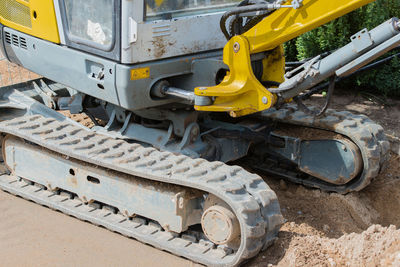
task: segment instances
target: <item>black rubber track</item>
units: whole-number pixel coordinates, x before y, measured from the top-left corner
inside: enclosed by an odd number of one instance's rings
[[[257,255],[261,249],[271,244],[276,237],[283,222],[276,194],[270,189],[260,176],[250,173],[238,166],[229,166],[220,162],[209,162],[203,159],[193,159],[182,155],[178,155],[168,152],[161,152],[153,148],[146,148],[138,144],[131,144],[121,140],[116,140],[78,127],[66,119],[62,121],[37,115],[33,115],[0,122],[0,132],[16,136],[57,153],[85,162],[134,176],[157,181],[184,186],[204,191],[213,194],[227,203],[235,213],[240,223],[241,229],[241,244],[238,250],[233,254],[216,256],[219,248],[215,247],[202,250],[198,248],[198,243],[186,243],[185,249],[175,243],[181,237],[172,237],[167,241],[156,238],[156,232],[150,235],[144,236],[131,229],[128,235],[148,244],[200,263],[213,266],[238,266],[242,261]],[[87,217],[87,208],[81,207],[83,213],[78,213],[77,209],[67,209],[59,202],[42,203],[47,198],[41,198],[33,191],[25,191],[25,187],[11,188],[8,178],[3,177],[0,187],[5,190],[50,207],[106,227],[113,231],[126,234],[117,221],[113,225],[111,222],[103,223],[98,217],[92,218]]]
[[[332,109],[328,109],[323,117],[314,117],[296,109],[295,106],[288,105],[287,107],[278,110],[272,109],[259,114],[262,119],[268,119],[277,122],[325,130],[341,134],[349,139],[357,145],[361,152],[363,160],[363,171],[359,176],[345,185],[333,185],[311,176],[305,179],[298,178],[297,173],[273,167],[271,169],[271,173],[281,176],[293,182],[305,185],[311,187],[319,188],[325,191],[337,192],[343,194],[355,191],[359,191],[366,187],[378,174],[388,160],[390,144],[387,140],[382,127],[363,115],[357,115],[347,111],[337,111]]]

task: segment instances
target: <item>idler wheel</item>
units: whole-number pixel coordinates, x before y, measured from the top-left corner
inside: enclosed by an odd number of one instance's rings
[[[221,245],[227,244],[237,239],[240,235],[240,227],[239,222],[233,212],[227,208],[218,205],[214,205],[206,209],[203,214],[201,219],[201,223],[203,231],[209,240],[216,244]]]

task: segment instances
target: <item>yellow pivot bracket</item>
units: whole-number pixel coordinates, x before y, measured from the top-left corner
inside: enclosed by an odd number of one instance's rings
[[[211,87],[203,87],[195,88],[195,95],[202,96],[215,97],[214,104],[207,106],[195,106],[195,110],[204,111],[229,112],[232,117],[237,117],[246,115],[270,108],[276,103],[276,96],[267,91],[262,84],[258,81],[254,75],[251,64],[249,44],[246,38],[241,36],[234,36],[227,44],[224,49],[223,56],[224,63],[229,66],[230,71],[221,84]]]
[[[195,88],[195,95],[209,97],[214,100],[213,104],[205,106],[194,105],[196,110],[203,111],[229,112],[234,117],[246,115],[271,108],[277,102],[277,97],[269,92],[255,77],[252,70],[251,65],[250,55],[256,53],[272,50],[286,42],[302,34],[348,13],[362,6],[374,1],[375,0],[303,0],[303,5],[299,9],[287,8],[283,8],[276,11],[256,25],[248,31],[240,36],[234,36],[226,45],[223,52],[223,62],[229,66],[229,73],[225,78],[221,84],[210,87],[201,87]],[[276,76],[276,68],[277,64],[264,67],[263,77]],[[285,71],[282,71],[282,80]],[[288,0],[286,4],[292,3]]]

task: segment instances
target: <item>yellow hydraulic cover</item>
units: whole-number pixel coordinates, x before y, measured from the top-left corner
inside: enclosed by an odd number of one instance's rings
[[[267,59],[263,61],[264,67],[263,79],[281,82],[284,78],[284,58],[278,47],[290,40],[300,35],[350,12],[375,0],[304,0],[300,9],[283,8],[274,12],[244,34],[232,37],[224,48],[223,55],[223,61],[229,68],[229,73],[219,85],[208,87],[195,87],[195,95],[213,98],[215,103],[205,106],[194,105],[196,110],[203,111],[229,112],[230,116],[237,117],[246,115],[271,108],[277,103],[277,96],[269,92],[256,78],[251,67],[251,54],[267,51],[274,52]],[[287,6],[292,1],[286,1]]]
[[[244,34],[242,35],[249,41],[250,47],[250,54],[270,50],[309,31],[346,14],[356,9],[374,1],[375,0],[304,0],[302,8],[296,9],[292,9],[284,8],[276,11]],[[290,4],[289,0],[286,4]]]
[[[59,35],[53,0],[0,0],[0,23],[6,26],[33,36],[56,43],[60,43]]]
[[[223,61],[229,66],[231,71],[219,85],[212,87],[205,87],[195,88],[195,94],[199,96],[211,96],[216,98],[212,106],[194,106],[197,111],[203,111],[229,112],[230,116],[235,117],[243,116],[271,108],[276,102],[276,96],[272,94],[261,85],[254,75],[250,61],[249,46],[247,40],[241,36],[234,36],[225,47],[223,55]]]

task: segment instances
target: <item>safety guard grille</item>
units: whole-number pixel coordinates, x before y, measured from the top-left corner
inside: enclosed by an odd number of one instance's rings
[[[32,25],[29,6],[20,3],[15,0],[0,0],[0,17],[4,19],[25,27],[32,28]],[[25,0],[26,3],[29,3],[29,0]]]
[[[4,39],[7,44],[12,44],[15,46],[20,47],[24,49],[27,49],[27,43],[25,38],[18,36],[14,34],[10,34],[9,32],[5,31],[5,37]]]

